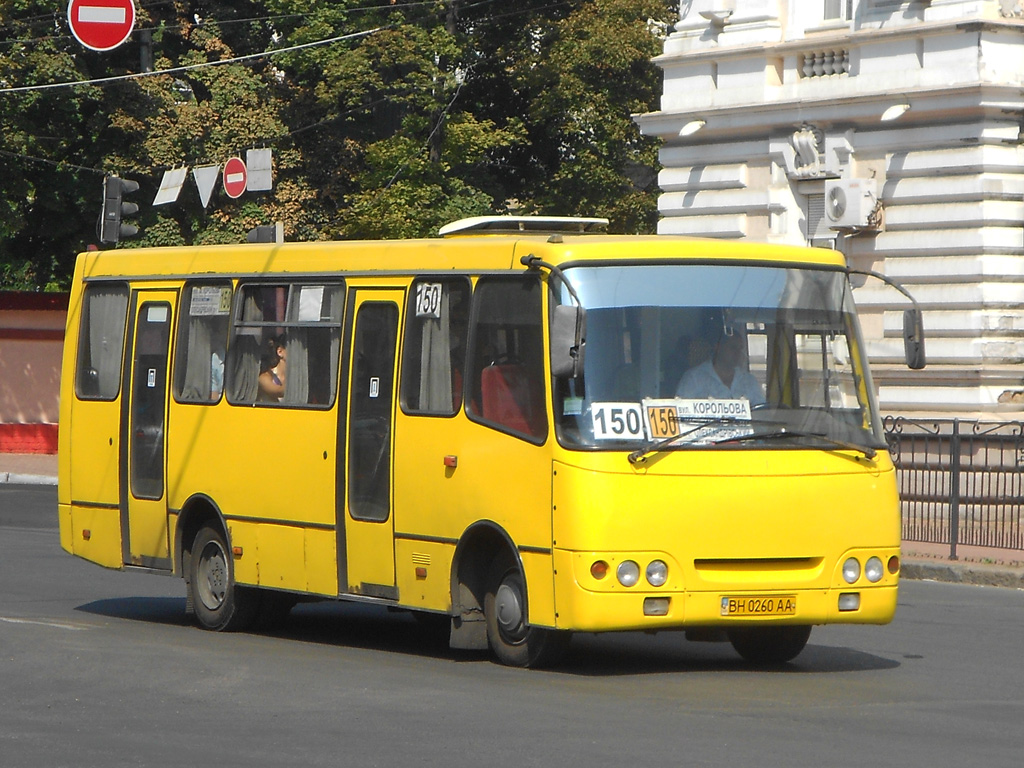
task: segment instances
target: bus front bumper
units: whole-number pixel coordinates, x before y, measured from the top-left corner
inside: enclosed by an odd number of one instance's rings
[[[723,627],[758,624],[782,624],[813,625],[835,623],[866,624],[886,624],[894,617],[897,601],[897,579],[889,578],[885,584],[869,585],[788,588],[784,585],[764,583],[754,588],[693,589],[655,589],[641,582],[630,589],[617,585],[607,590],[586,589],[575,580],[572,564],[573,553],[556,550],[555,600],[556,626],[561,629],[590,632],[671,630],[692,627]]]

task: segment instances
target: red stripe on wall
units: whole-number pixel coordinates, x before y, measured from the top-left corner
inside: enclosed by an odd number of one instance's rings
[[[0,453],[57,454],[58,424],[12,424],[2,423],[0,427]]]

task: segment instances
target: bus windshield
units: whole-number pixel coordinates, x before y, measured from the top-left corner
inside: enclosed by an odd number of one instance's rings
[[[568,266],[562,271],[586,311],[583,375],[555,381],[555,410],[559,441],[568,448],[630,450],[638,457],[649,451],[814,448],[833,450],[849,448],[871,455],[885,444],[847,276],[838,270],[740,264],[675,264]],[[564,284],[558,297],[563,304],[573,303]]]

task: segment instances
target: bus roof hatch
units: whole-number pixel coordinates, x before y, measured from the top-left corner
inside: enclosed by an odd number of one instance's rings
[[[489,234],[516,234],[520,233],[541,234],[569,234],[604,233],[609,223],[607,218],[555,217],[535,216],[518,217],[514,216],[481,216],[457,220],[441,227],[437,233],[441,236],[465,235],[482,233]]]

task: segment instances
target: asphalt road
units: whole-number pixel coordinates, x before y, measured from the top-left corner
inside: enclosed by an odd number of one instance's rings
[[[556,671],[523,671],[499,667],[482,655],[451,652],[406,615],[333,602],[298,606],[284,627],[260,634],[213,634],[194,629],[184,619],[184,588],[178,579],[104,570],[65,554],[59,547],[55,522],[55,488],[0,487],[0,763],[4,768],[72,766],[541,766],[930,766],[1020,767],[1024,759],[1024,591],[922,582],[904,582],[896,622],[886,627],[816,627],[806,650],[784,670],[756,671],[744,665],[728,645],[688,643],[679,634],[575,636],[567,662]]]

